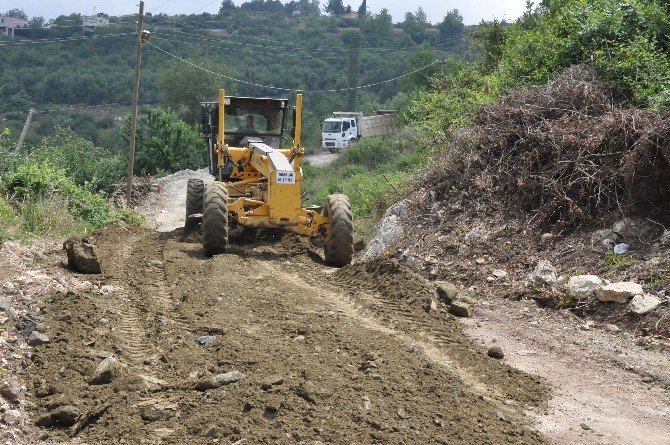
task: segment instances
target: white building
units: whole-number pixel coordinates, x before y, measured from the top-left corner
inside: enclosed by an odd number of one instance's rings
[[[109,19],[104,17],[96,16],[82,16],[83,20],[83,32],[95,32],[96,28],[105,27],[109,27]]]
[[[3,35],[11,37],[15,37],[15,29],[20,28],[24,28],[28,27],[28,21],[17,18],[6,16],[0,16],[0,35]]]

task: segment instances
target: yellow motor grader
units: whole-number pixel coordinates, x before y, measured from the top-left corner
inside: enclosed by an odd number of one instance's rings
[[[323,205],[303,207],[301,186],[303,178],[301,166],[304,150],[301,146],[302,94],[297,94],[295,106],[289,106],[289,99],[261,98],[226,96],[224,90],[219,90],[218,102],[201,102],[200,115],[202,133],[207,143],[210,173],[215,177],[215,181],[206,185],[199,179],[190,179],[187,187],[186,220],[201,219],[203,251],[208,257],[226,252],[229,245],[229,231],[240,228],[279,229],[307,236],[323,244],[326,263],[340,268],[351,262],[353,254],[353,229],[351,208],[347,196],[340,194],[328,195]],[[293,147],[282,148],[282,142],[289,131],[293,137]],[[292,114],[292,126],[288,128],[289,114]]]

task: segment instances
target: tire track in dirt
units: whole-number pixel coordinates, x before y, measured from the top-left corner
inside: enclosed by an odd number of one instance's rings
[[[133,364],[140,364],[144,358],[146,349],[145,341],[146,333],[142,320],[141,313],[146,311],[138,307],[141,301],[136,292],[129,291],[121,279],[127,273],[123,269],[127,268],[132,256],[133,250],[143,234],[133,234],[127,243],[123,244],[121,250],[117,253],[118,257],[113,257],[111,263],[116,266],[120,264],[122,268],[119,272],[115,271],[115,275],[120,277],[109,280],[109,284],[116,289],[113,295],[107,300],[112,310],[120,316],[118,329],[123,345],[123,356]]]
[[[123,355],[135,364],[141,364],[147,357],[147,352],[155,349],[162,339],[172,336],[175,330],[188,330],[174,315],[175,305],[164,267],[164,256],[165,242],[157,232],[134,233],[108,261],[110,267],[105,269],[106,274],[111,276],[107,283],[117,289],[108,301],[110,306],[120,317],[118,331],[123,343]]]

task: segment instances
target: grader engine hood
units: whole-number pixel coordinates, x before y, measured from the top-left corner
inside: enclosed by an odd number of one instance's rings
[[[269,169],[268,179],[277,184],[295,184],[296,180],[296,175],[294,170],[285,155],[277,151],[264,143],[253,142],[248,145],[253,150],[251,160],[252,165],[258,170],[263,172]],[[256,155],[259,154],[267,158],[268,164],[265,163],[262,157]]]

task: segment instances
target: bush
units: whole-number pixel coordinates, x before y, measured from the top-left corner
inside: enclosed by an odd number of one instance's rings
[[[45,162],[38,164],[28,162],[22,165],[14,172],[6,176],[4,186],[12,201],[19,206],[26,205],[25,210],[29,212],[33,210],[32,204],[41,200],[59,197],[72,215],[81,219],[97,228],[110,221],[110,208],[103,198],[87,189],[76,184],[68,178],[65,170],[55,168]]]
[[[70,128],[63,128],[56,126],[56,136],[42,139],[41,143],[30,153],[30,161],[37,163],[45,162],[57,169],[62,169],[70,179],[80,186],[84,186],[95,191],[104,190],[122,178],[125,173],[125,159],[121,156],[102,148],[96,147],[89,141],[84,139],[75,137]]]

